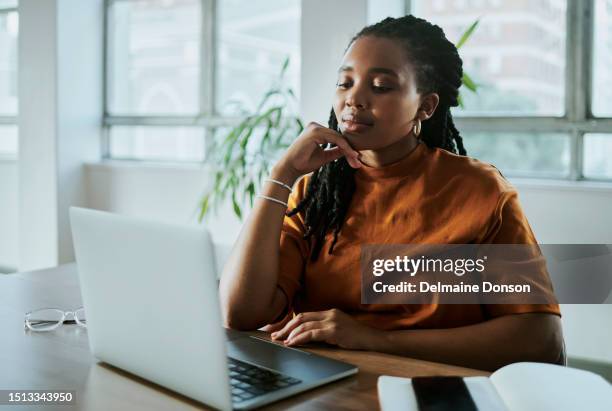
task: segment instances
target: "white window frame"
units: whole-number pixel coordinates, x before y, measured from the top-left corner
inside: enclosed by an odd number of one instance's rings
[[[0,113],[0,126],[18,126],[18,115],[9,115]],[[4,15],[13,12],[18,12],[18,7],[0,7],[0,15]],[[12,159],[15,156],[11,154],[7,156]],[[1,157],[7,157],[6,154]]]
[[[108,111],[109,80],[108,75],[109,58],[108,54],[109,26],[109,10],[113,3],[127,0],[104,0],[104,74],[103,101],[104,113],[103,117],[102,154],[103,159],[116,159],[110,156],[110,127],[115,126],[162,126],[195,127],[201,128],[204,134],[204,159],[208,153],[212,141],[211,136],[218,127],[230,126],[239,124],[240,118],[224,117],[217,115],[215,111],[215,72],[211,67],[216,67],[217,43],[216,23],[217,15],[216,0],[201,0],[201,22],[202,26],[200,42],[200,55],[199,112],[194,115],[131,115],[127,116],[111,115]],[[121,158],[121,160],[138,161],[146,161],[139,158]]]

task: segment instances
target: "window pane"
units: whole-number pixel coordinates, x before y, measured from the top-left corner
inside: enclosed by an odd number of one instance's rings
[[[16,125],[0,125],[0,156],[8,155],[12,157],[17,154],[18,150],[18,129]]]
[[[584,139],[584,149],[583,153],[584,169],[584,176],[588,178],[612,179],[612,160],[610,157],[610,153],[612,153],[612,134],[585,134]]]
[[[219,24],[218,41],[217,80],[216,107],[218,112],[224,114],[235,114],[238,110],[239,105],[250,111],[255,109],[264,94],[278,76],[284,60],[289,57],[290,63],[284,84],[293,88],[294,93],[299,96],[300,40],[300,22],[301,12],[299,0],[281,1],[271,0],[246,1],[242,0],[225,0],[218,3],[218,20]]]
[[[111,158],[126,159],[180,161],[202,161],[204,157],[204,132],[202,128],[194,127],[138,126],[112,126],[110,130],[110,154]]]
[[[604,0],[595,0],[595,21],[593,67],[593,94],[592,111],[595,116],[604,116],[608,117],[612,116],[612,90],[609,86],[612,82],[612,73],[610,69],[612,65],[612,2]]]
[[[553,177],[565,177],[569,175],[570,157],[570,143],[569,136],[561,134],[544,133],[538,134],[508,133],[466,133],[464,137],[465,146],[469,156],[493,164],[506,176]]]
[[[18,22],[18,16],[17,12],[12,12],[4,13],[0,11],[0,115],[15,115],[17,112],[17,46]]]
[[[0,0],[0,9],[7,8],[14,8],[18,6],[18,0]]]
[[[138,0],[138,1],[114,1],[109,11],[108,63],[109,101],[108,111],[112,114],[138,114],[142,115],[161,114],[196,114],[199,109],[199,43],[201,20],[201,0]]]
[[[480,17],[480,23],[473,35],[459,51],[464,63],[464,70],[480,87],[477,95],[462,87],[465,109],[456,109],[457,115],[505,115],[562,116],[564,112],[564,94],[566,7],[566,0],[531,1],[439,0],[430,1],[418,0],[412,2],[415,14],[443,28],[449,40],[456,44],[465,30]]]

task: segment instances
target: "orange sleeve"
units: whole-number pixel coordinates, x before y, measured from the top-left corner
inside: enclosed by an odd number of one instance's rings
[[[536,239],[519,202],[516,190],[510,190],[502,192],[483,243],[498,244],[537,244]],[[498,304],[496,305],[482,305],[486,317],[492,318],[510,314],[516,314],[537,312],[554,314],[560,316],[560,310],[558,304]],[[547,269],[543,268],[539,275],[548,277]],[[543,283],[548,282],[550,279],[543,279]]]
[[[291,309],[294,297],[301,286],[303,274],[307,259],[310,254],[309,244],[303,237],[306,230],[302,212],[290,217],[285,216],[282,227],[280,237],[278,283],[278,287],[283,291],[287,298],[289,311]],[[288,210],[293,210],[305,195],[308,178],[304,177],[297,184],[289,198],[288,203]]]

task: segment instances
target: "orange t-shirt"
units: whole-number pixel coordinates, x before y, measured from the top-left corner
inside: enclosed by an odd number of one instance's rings
[[[332,255],[327,254],[334,236],[329,232],[316,262],[310,260],[310,242],[302,238],[306,230],[303,212],[285,218],[280,239],[279,286],[288,298],[290,307],[294,312],[317,311],[338,308],[371,327],[387,330],[414,328],[448,328],[474,324],[502,315],[532,312],[542,312],[560,315],[559,305],[471,305],[443,304],[403,305],[361,304],[360,252],[362,244],[468,244],[472,243],[513,244],[536,244],[536,240],[518,201],[517,192],[495,167],[471,158],[454,154],[442,149],[431,149],[421,142],[409,155],[397,162],[380,168],[363,166],[355,172],[356,186],[352,201]],[[289,200],[289,210],[293,209],[304,196],[310,176],[305,176],[297,184]]]

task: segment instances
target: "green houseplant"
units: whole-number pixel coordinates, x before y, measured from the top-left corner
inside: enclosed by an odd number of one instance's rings
[[[198,207],[200,223],[212,209],[216,210],[227,198],[231,199],[234,214],[242,220],[242,209],[240,205],[248,199],[252,207],[255,194],[260,189],[263,179],[269,174],[270,168],[291,143],[303,130],[303,122],[297,114],[297,99],[293,90],[283,85],[289,63],[289,58],[285,58],[279,76],[262,98],[256,109],[251,113],[241,108],[244,118],[221,138],[215,138],[207,161],[214,171],[214,179],[212,185],[203,196]],[[478,26],[480,20],[476,20],[462,35],[456,46],[459,49],[466,43]],[[475,93],[478,87],[465,71],[461,82],[468,90]],[[460,106],[464,107],[460,94],[459,99]]]
[[[255,193],[259,190],[262,180],[269,172],[271,166],[293,140],[304,128],[301,120],[297,115],[297,99],[293,88],[283,85],[289,63],[289,58],[285,58],[278,77],[272,86],[263,96],[253,113],[248,113],[239,105],[244,117],[238,125],[229,130],[226,135],[214,140],[208,160],[214,171],[214,180],[212,186],[201,199],[199,207],[199,221],[203,220],[211,208],[216,209],[227,197],[231,198],[234,213],[239,218],[243,218],[240,202],[244,203],[248,197],[251,207]]]
[[[456,45],[456,48],[459,50],[467,41],[472,35],[478,26],[481,19],[478,19],[470,25],[462,35]],[[477,93],[478,86],[464,70],[462,78],[462,85],[472,92]],[[464,108],[464,105],[461,93],[460,92],[459,99],[460,108]]]

